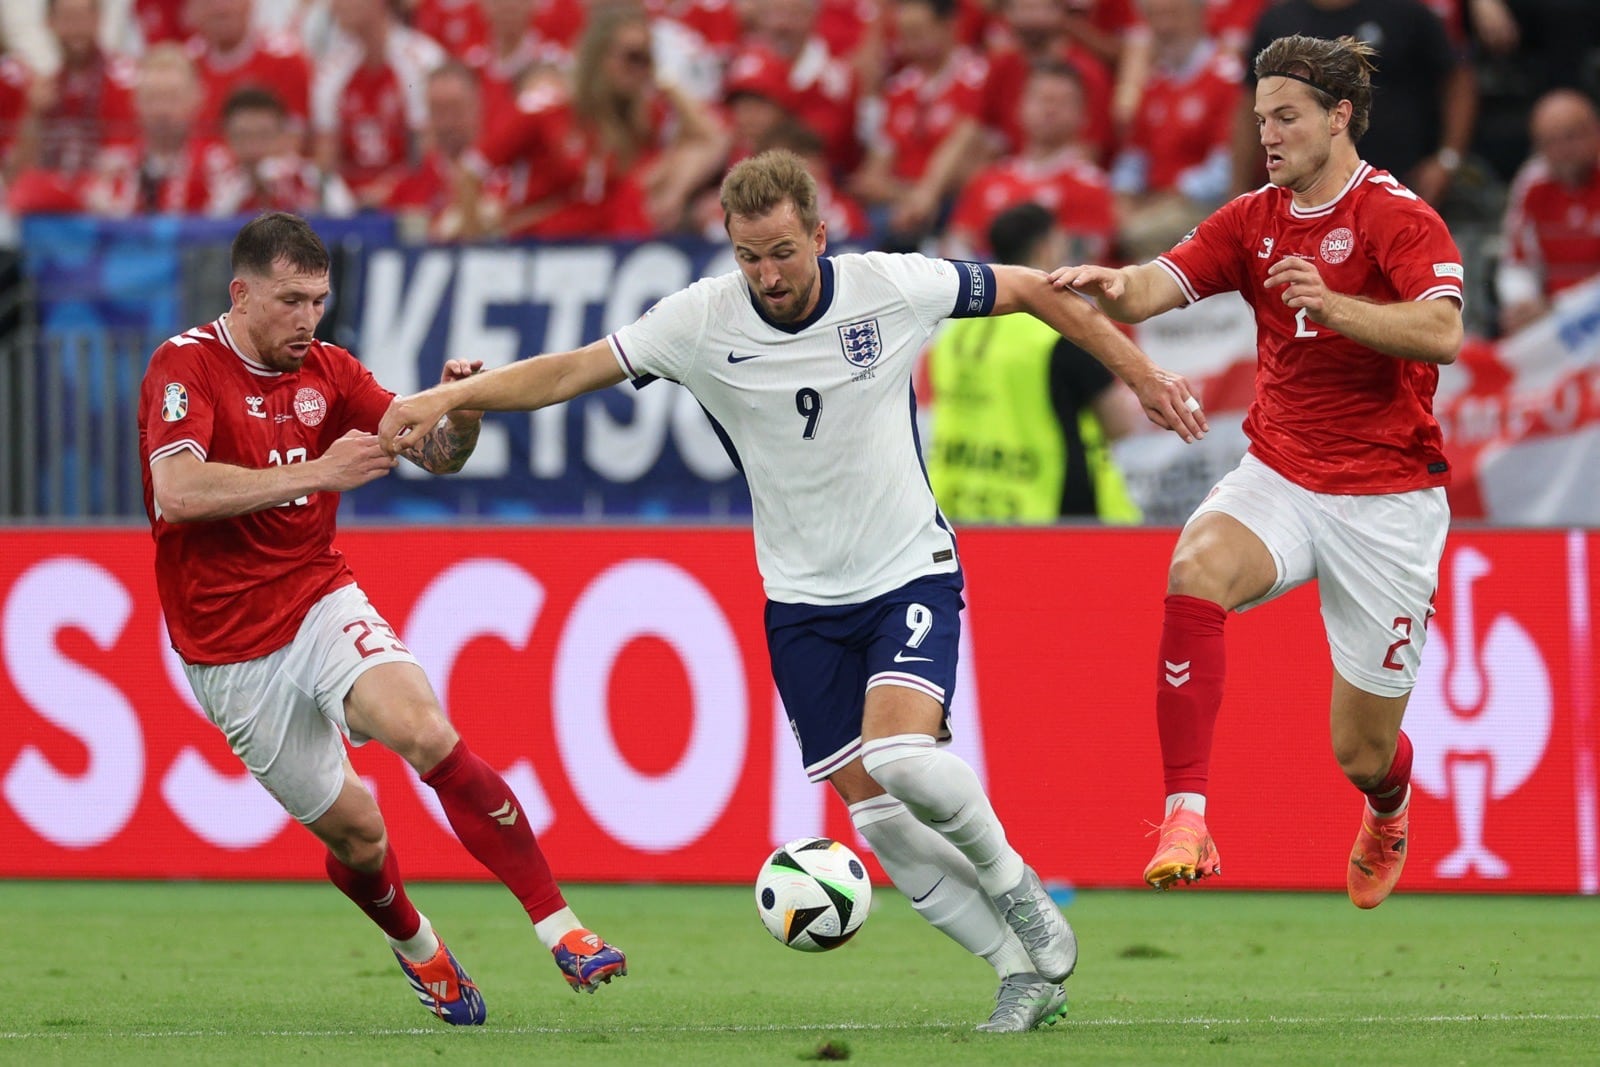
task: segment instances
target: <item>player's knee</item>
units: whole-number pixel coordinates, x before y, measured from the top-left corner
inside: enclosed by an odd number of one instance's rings
[[[382,866],[387,850],[386,829],[380,815],[375,811],[369,815],[346,825],[334,840],[328,841],[329,847],[345,865],[357,870],[376,871]]]
[[[916,803],[926,776],[926,771],[934,756],[931,738],[925,742],[919,737],[913,738],[893,737],[874,740],[864,745],[861,766],[875,783],[892,796],[909,803]]]
[[[1226,591],[1226,582],[1201,553],[1190,551],[1180,551],[1174,555],[1169,565],[1167,592],[1171,595],[1191,596],[1216,602],[1221,602]]]
[[[1375,787],[1383,780],[1393,759],[1393,745],[1386,747],[1361,738],[1347,738],[1334,740],[1334,755],[1342,771],[1350,782],[1360,789],[1366,790]]]
[[[404,728],[393,737],[391,747],[420,774],[425,774],[448,756],[460,739],[458,733],[436,704],[430,701],[409,710],[403,718]]]

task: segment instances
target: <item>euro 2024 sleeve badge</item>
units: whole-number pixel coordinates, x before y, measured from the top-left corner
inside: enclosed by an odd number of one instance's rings
[[[165,387],[161,415],[164,422],[177,422],[186,416],[189,404],[185,387],[179,383],[168,383]]]

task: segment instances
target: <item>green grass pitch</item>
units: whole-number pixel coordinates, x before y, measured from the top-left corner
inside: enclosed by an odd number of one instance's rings
[[[1067,906],[1082,952],[1067,1019],[1055,1027],[1020,1036],[973,1033],[992,1005],[994,975],[919,920],[902,897],[883,887],[863,933],[842,949],[816,957],[783,949],[760,927],[748,888],[568,886],[568,898],[588,923],[629,952],[631,973],[592,996],[571,994],[511,897],[497,886],[419,884],[412,892],[483,989],[490,1009],[486,1027],[456,1030],[433,1021],[415,1001],[380,936],[346,899],[324,884],[205,884],[0,882],[4,953],[0,974],[0,1061],[30,1064],[428,1063],[765,1065],[840,1060],[863,1064],[1375,1064],[1600,1063],[1600,900],[1573,898],[1396,896],[1375,912],[1361,913],[1340,896],[1185,890],[1166,894],[1086,891]]]

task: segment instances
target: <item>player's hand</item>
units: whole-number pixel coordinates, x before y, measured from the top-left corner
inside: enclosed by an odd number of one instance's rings
[[[1139,399],[1147,418],[1158,427],[1174,431],[1187,444],[1204,438],[1209,426],[1204,411],[1184,376],[1158,368],[1150,377],[1142,381],[1129,383]]]
[[[332,444],[316,461],[324,467],[326,477],[324,488],[328,491],[340,492],[359,487],[387,474],[396,465],[396,460],[383,449],[377,435],[358,430],[351,430]]]
[[[470,378],[483,370],[483,360],[469,360],[452,359],[446,361],[442,369],[440,382],[445,383]],[[481,420],[483,412],[478,410],[457,410],[449,413],[449,417],[455,424],[463,424]]]
[[[1054,288],[1077,290],[1093,298],[1103,298],[1110,301],[1121,299],[1126,290],[1125,278],[1121,270],[1095,265],[1063,266],[1050,273],[1049,279]]]
[[[420,448],[423,441],[445,413],[447,403],[436,396],[434,389],[422,393],[396,397],[380,420],[378,436],[382,449],[390,456]]]
[[[1326,325],[1331,303],[1339,296],[1328,288],[1315,265],[1307,259],[1296,256],[1288,256],[1276,262],[1269,268],[1265,285],[1267,289],[1282,288],[1281,299],[1290,308],[1307,310],[1308,319]]]

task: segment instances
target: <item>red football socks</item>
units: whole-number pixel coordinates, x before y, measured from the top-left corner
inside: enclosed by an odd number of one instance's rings
[[[1227,612],[1214,602],[1175,593],[1166,597],[1157,675],[1156,717],[1162,755],[1166,793],[1206,793],[1214,728],[1222,699],[1225,665],[1223,626]]]
[[[512,790],[498,773],[459,741],[446,758],[421,778],[436,791],[451,826],[467,850],[514,893],[535,923],[565,906],[560,889]]]
[[[325,856],[325,866],[329,879],[381,928],[386,935],[397,941],[406,941],[418,934],[421,924],[421,917],[407,895],[400,874],[394,848],[388,847],[382,865],[378,871],[368,872],[349,867],[330,851]]]
[[[1380,815],[1391,815],[1403,807],[1408,797],[1406,791],[1410,780],[1413,761],[1413,745],[1403,730],[1398,732],[1395,752],[1390,768],[1384,778],[1373,788],[1364,792],[1373,811]]]

